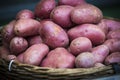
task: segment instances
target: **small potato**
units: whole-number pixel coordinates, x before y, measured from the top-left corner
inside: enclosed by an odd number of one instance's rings
[[[75,62],[77,68],[87,68],[94,67],[95,63],[95,58],[93,54],[89,52],[84,52],[82,53],[81,53],[76,57]]]
[[[104,44],[105,45],[109,47],[110,52],[119,52],[120,50],[120,40],[118,39],[109,39],[105,41]]]
[[[14,55],[8,55],[6,59],[6,60],[11,61],[12,60],[16,60],[16,56]]]
[[[16,23],[14,27],[14,31],[17,36],[25,37],[34,35],[38,34],[39,28],[41,26],[40,22],[36,21],[38,20],[30,19],[19,19]]]
[[[61,5],[66,5],[75,6],[85,4],[87,2],[84,0],[58,0],[58,4]]]
[[[17,21],[19,19],[30,19],[28,18],[34,19],[34,17],[35,17],[33,12],[32,11],[27,9],[22,9],[24,10],[19,11],[16,16]]]
[[[24,55],[22,54],[25,52],[21,53],[17,56],[17,60],[22,63],[23,63],[23,59]]]
[[[120,39],[120,29],[116,30],[109,31],[109,33],[107,35],[107,39]]]
[[[42,44],[35,44],[28,48],[23,54],[23,62],[27,64],[35,65],[39,65],[43,59],[48,53],[49,52],[49,48],[46,44],[40,43]]]
[[[47,21],[42,21],[41,24],[42,26],[40,30],[39,31],[41,38],[42,36],[43,42],[44,42],[49,46],[52,48],[61,47],[66,47],[69,43],[68,35],[67,34],[64,30],[64,28],[63,30],[60,26],[49,20],[45,20]]]
[[[27,39],[29,46],[36,44],[39,44],[43,42],[41,37],[39,36],[41,35],[34,35],[36,36],[31,36],[27,38]]]
[[[54,0],[40,0],[40,2],[35,6],[35,10],[34,13],[35,11],[35,16],[41,19],[48,19],[50,16],[51,11],[56,7],[56,1]]]
[[[27,40],[22,37],[15,37],[11,40],[10,45],[10,50],[12,54],[17,55],[22,52],[23,52],[28,48],[28,44]]]
[[[103,62],[105,59],[109,54],[109,48],[105,45],[101,45],[97,46],[91,49],[91,53],[93,54],[97,63],[103,63]]]
[[[72,40],[78,37],[86,37],[91,40],[91,41],[93,45],[97,45],[103,43],[104,42],[106,37],[104,32],[96,25],[92,24],[83,24],[81,25],[75,26],[75,27],[68,30],[68,32],[67,32],[70,39],[71,40]]]
[[[15,37],[14,28],[14,26],[16,22],[17,21],[13,20],[12,21],[8,23],[8,24],[4,26],[1,33],[2,37],[2,38],[4,41],[5,42],[8,44],[9,44],[12,38]]]
[[[114,52],[112,53],[108,56],[107,57],[105,60],[105,63],[106,65],[114,63],[120,63],[120,52]]]
[[[3,46],[0,46],[0,58],[2,58],[6,59],[7,57],[10,53],[9,49]]]
[[[95,63],[94,67],[104,67],[105,65],[101,63]]]
[[[77,37],[79,38],[75,38],[70,44],[70,52],[74,55],[76,56],[83,52],[86,52],[91,50],[92,48],[92,44],[90,40],[88,38],[84,37]]]
[[[86,4],[84,5],[79,5],[74,8],[71,12],[71,18],[73,22],[77,24],[90,23],[99,23],[100,21],[103,17],[102,11],[98,8],[95,6],[91,4]]]
[[[62,6],[57,6],[57,7],[53,9],[50,15],[50,17],[53,21],[59,25],[64,28],[68,28],[73,26],[73,24],[71,20],[70,15],[71,12],[74,8],[72,6],[66,5],[60,5]]]
[[[40,66],[42,67],[46,67],[59,68],[73,68],[74,66],[75,61],[75,57],[64,48],[60,47],[59,47],[55,49],[50,51],[45,59],[44,58]]]

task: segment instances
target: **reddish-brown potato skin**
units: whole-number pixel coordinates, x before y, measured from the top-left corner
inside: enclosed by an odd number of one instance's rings
[[[95,6],[90,4],[86,4],[84,5],[79,5],[74,8],[71,12],[71,18],[73,22],[77,24],[90,23],[99,23],[100,21],[103,17],[103,15],[101,10]]]
[[[120,63],[120,52],[114,52],[112,53],[108,56],[107,57],[105,60],[105,64],[108,65],[114,63]]]
[[[30,10],[26,9],[22,9],[24,10],[20,10],[16,15],[16,19],[18,20],[19,19],[30,19],[28,18],[34,19],[35,18],[34,13]]]
[[[11,54],[7,56],[6,59],[6,60],[11,61],[12,60],[16,60],[16,56],[15,55],[11,55]]]
[[[28,47],[28,43],[26,39],[22,37],[15,37],[11,40],[10,45],[10,47],[9,47],[12,54],[17,55],[22,52],[24,52]]]
[[[116,30],[109,31],[109,33],[107,35],[107,39],[120,39],[120,29]]]
[[[92,43],[88,38],[84,37],[79,37],[75,39],[70,43],[70,52],[74,55],[76,56],[83,52],[86,52],[91,50],[92,48]]]
[[[63,29],[58,25],[53,22],[48,20],[49,21],[42,21],[41,23],[42,27],[39,31],[40,35],[45,43],[52,48],[61,47],[66,47],[68,45],[69,41],[67,33],[63,30],[65,29]]]
[[[71,20],[70,15],[71,11],[75,8],[74,7],[67,5],[60,5],[62,6],[57,6],[57,7],[53,9],[50,15],[50,17],[53,21],[59,25],[64,28],[68,28],[73,26],[73,24]]]
[[[66,5],[75,6],[85,4],[87,2],[84,0],[58,0],[58,4],[61,5]]]
[[[105,45],[109,47],[110,52],[119,52],[120,50],[120,39],[109,39],[105,41],[104,44]]]
[[[7,25],[4,26],[1,33],[2,37],[2,38],[4,41],[4,43],[5,41],[8,45],[9,43],[14,36],[15,38],[14,27],[14,26],[16,22],[16,20],[14,20],[10,21]]]
[[[109,48],[105,45],[100,45],[98,46],[97,46],[93,48],[92,48],[91,52],[94,56],[97,63],[103,63],[103,62],[105,59],[109,54]]]
[[[38,34],[39,28],[41,26],[40,22],[36,21],[38,20],[30,19],[21,19],[17,20],[17,21],[14,27],[14,31],[17,36],[25,37],[34,35]]]
[[[17,56],[17,60],[22,63],[23,63],[23,57],[24,57],[23,53],[21,53]]]
[[[74,67],[75,57],[64,48],[60,47],[59,47],[55,49],[50,51],[45,59],[44,58],[40,66],[42,67],[46,67],[59,68],[73,68]]]
[[[23,54],[23,62],[27,64],[35,65],[39,65],[44,57],[48,54],[49,50],[49,47],[45,44],[41,43],[39,44],[35,44],[28,48]]]
[[[78,37],[86,37],[91,40],[91,41],[93,45],[97,45],[103,43],[104,42],[106,37],[104,32],[96,25],[92,24],[83,24],[81,25],[75,26],[75,27],[68,30],[68,32],[67,32],[70,39],[71,40],[72,40]]]
[[[0,46],[0,58],[2,58],[6,59],[7,57],[10,53],[9,49],[3,46]]]
[[[95,62],[94,55],[92,53],[88,52],[84,52],[80,54],[76,57],[75,62],[75,64],[77,68],[89,68],[94,66]]]
[[[35,11],[35,16],[41,19],[45,19],[50,17],[50,14],[52,10],[56,7],[56,1],[54,0],[42,0],[35,6],[35,10],[34,13]]]

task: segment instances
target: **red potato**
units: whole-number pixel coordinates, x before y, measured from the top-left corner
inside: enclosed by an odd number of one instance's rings
[[[101,63],[95,63],[94,67],[104,67],[105,65]]]
[[[97,63],[103,63],[103,62],[105,59],[109,54],[109,48],[105,45],[101,45],[97,46],[91,49],[91,53],[93,54]]]
[[[106,65],[114,63],[120,63],[120,52],[114,52],[112,53],[108,56],[107,57],[105,60],[105,63]]]
[[[5,41],[8,45],[9,43],[14,36],[15,38],[14,27],[14,26],[16,22],[17,21],[13,20],[12,21],[8,23],[8,24],[4,26],[1,33],[2,37],[2,38],[4,41],[4,43]]]
[[[91,50],[92,48],[92,43],[88,38],[84,37],[77,37],[79,38],[75,38],[70,44],[70,52],[74,55],[76,56],[83,52],[86,52]]]
[[[16,19],[18,20],[19,19],[30,19],[28,18],[34,19],[34,17],[35,17],[33,12],[32,11],[27,9],[22,9],[24,10],[20,10],[16,15]]]
[[[1,46],[0,47],[0,58],[2,58],[6,59],[6,57],[10,54],[9,49],[5,48],[7,47]]]
[[[77,68],[87,68],[94,67],[95,63],[95,58],[93,54],[89,52],[84,52],[80,54],[76,57],[75,62]]]
[[[16,56],[14,55],[8,55],[6,58],[6,60],[11,61],[12,60],[16,60]]]
[[[34,35],[38,34],[39,28],[41,26],[40,22],[36,21],[38,20],[30,19],[19,19],[16,23],[14,27],[14,31],[17,36],[25,37]]]
[[[73,24],[71,20],[70,15],[71,12],[74,8],[72,6],[66,5],[60,5],[62,6],[57,6],[57,7],[53,9],[50,15],[50,17],[53,21],[59,25],[64,28],[68,28],[73,26]]]
[[[108,46],[108,47],[111,53],[112,52],[119,52],[120,50],[120,39],[109,39],[105,41],[104,44],[104,45]]]
[[[109,31],[109,33],[107,35],[107,39],[120,39],[120,29],[116,30]]]
[[[42,44],[35,44],[28,48],[23,54],[23,62],[27,64],[35,65],[39,65],[43,59],[48,53],[49,52],[49,48],[46,44],[40,43]]]
[[[84,0],[58,0],[58,4],[61,5],[66,5],[75,6],[85,4],[87,2]]]
[[[31,36],[27,38],[27,39],[29,46],[36,44],[39,44],[43,42],[41,36],[39,35],[35,35],[37,36]]]
[[[28,48],[28,44],[27,40],[22,37],[15,37],[11,40],[10,45],[10,50],[12,54],[17,55],[22,52],[23,52]]]
[[[96,25],[92,24],[83,24],[81,25],[75,26],[75,27],[68,30],[68,32],[67,32],[70,39],[71,40],[72,40],[78,37],[86,37],[91,40],[91,41],[93,45],[97,45],[103,43],[104,42],[106,37],[104,32]]]
[[[100,21],[103,17],[102,11],[98,8],[95,6],[91,4],[86,4],[84,5],[79,5],[74,8],[71,12],[71,19],[74,23],[78,24],[89,23],[99,23]]]
[[[23,53],[21,53],[17,56],[17,60],[22,63],[23,63],[23,56],[24,58]]]
[[[35,16],[36,16],[41,19],[45,19],[50,17],[50,14],[52,10],[56,7],[56,1],[54,0],[40,0],[40,2],[35,6],[35,10],[34,13],[35,11]]]
[[[41,22],[42,26],[40,30],[39,31],[41,38],[42,36],[43,42],[44,42],[49,46],[52,48],[61,47],[66,47],[69,43],[68,35],[67,34],[64,30],[65,29],[63,29],[58,25],[51,21],[47,20],[48,21],[43,21]]]
[[[59,68],[73,68],[74,67],[75,57],[64,48],[60,47],[59,47],[55,49],[50,51],[45,59],[44,58],[40,66],[42,67],[46,67]]]

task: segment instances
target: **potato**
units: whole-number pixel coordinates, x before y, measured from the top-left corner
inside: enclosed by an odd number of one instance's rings
[[[3,46],[0,46],[0,58],[2,58],[6,59],[6,57],[10,54],[9,49]]]
[[[91,50],[92,48],[92,44],[90,40],[88,38],[84,37],[77,37],[79,38],[75,38],[70,44],[70,52],[74,55],[76,56],[83,52],[86,52]]]
[[[41,19],[45,19],[50,17],[50,14],[52,10],[56,7],[56,1],[54,0],[40,0],[40,1],[35,7],[35,11],[34,9],[35,15],[35,16]]]
[[[107,35],[107,39],[120,39],[120,29],[116,30],[109,31],[109,33]]]
[[[80,54],[76,57],[75,62],[75,64],[77,68],[87,68],[94,67],[95,63],[95,58],[93,54],[89,52],[84,52]]]
[[[106,65],[114,63],[120,63],[120,52],[114,52],[112,53],[108,56],[107,57],[105,60],[105,63]]]
[[[48,54],[49,50],[49,47],[45,44],[41,43],[39,44],[35,44],[28,48],[23,54],[23,62],[27,64],[35,65],[39,65],[44,57]]]
[[[17,36],[25,37],[34,35],[38,34],[39,28],[41,26],[40,22],[36,21],[38,20],[30,19],[19,19],[16,23],[14,27],[14,31]]]
[[[39,31],[41,38],[42,36],[43,42],[44,42],[49,46],[52,48],[61,47],[66,47],[69,43],[68,35],[67,34],[64,30],[64,28],[63,30],[60,26],[49,20],[45,20],[47,21],[42,21],[41,24],[42,26],[40,30]]]
[[[6,59],[6,60],[11,61],[12,60],[16,60],[16,56],[14,55],[8,55]]]
[[[71,12],[74,8],[72,6],[66,5],[60,5],[62,6],[57,6],[57,7],[53,9],[50,15],[50,17],[53,21],[59,25],[64,28],[68,28],[73,26],[73,24],[71,20],[70,15]]]
[[[105,45],[109,47],[110,52],[119,52],[120,50],[120,39],[109,39],[105,41],[104,44]]]
[[[98,8],[95,6],[91,4],[86,4],[84,5],[79,5],[74,8],[71,12],[71,18],[73,22],[77,24],[90,23],[99,23],[100,21],[103,17],[102,11]]]
[[[17,60],[22,63],[23,63],[23,59],[24,55],[22,54],[25,52],[21,53],[17,56]]]
[[[91,49],[91,53],[93,54],[97,63],[103,63],[103,62],[105,59],[109,54],[109,48],[105,45],[101,45],[97,46]]]
[[[58,0],[58,4],[61,5],[66,5],[75,6],[79,5],[84,4],[87,2],[84,0]]]
[[[75,61],[75,57],[64,48],[60,47],[56,48],[55,49],[50,51],[45,59],[44,58],[40,66],[42,67],[46,67],[59,68],[73,68],[74,66]]]
[[[4,41],[5,42],[8,44],[9,44],[12,38],[15,37],[14,28],[14,26],[16,22],[17,21],[13,20],[11,21],[6,25],[4,26],[1,33],[2,37],[2,38]]]
[[[95,63],[94,67],[104,67],[105,65],[101,63]]]
[[[20,10],[16,15],[16,19],[18,20],[19,19],[27,19],[31,18],[34,19],[34,17],[35,17],[33,12],[31,10],[27,9],[22,9],[24,10]]]
[[[12,54],[17,55],[20,53],[25,51],[28,47],[28,43],[26,39],[22,37],[15,37],[11,40],[10,45],[10,50]]]
[[[39,44],[43,42],[41,36],[39,35],[34,35],[36,36],[31,36],[27,38],[27,39],[29,46],[36,44]]]
[[[70,39],[71,40],[72,40],[78,37],[86,37],[91,40],[91,41],[93,45],[97,45],[103,43],[104,42],[106,37],[104,32],[96,25],[92,24],[83,24],[81,25],[75,26],[75,27],[68,30],[68,32],[67,32]]]

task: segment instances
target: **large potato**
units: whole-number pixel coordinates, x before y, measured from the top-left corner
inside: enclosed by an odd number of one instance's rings
[[[43,40],[46,44],[52,48],[61,47],[66,47],[68,45],[69,41],[67,34],[60,26],[49,20],[45,20],[47,21],[43,21],[41,22],[42,26],[39,32]]]
[[[81,24],[83,25],[79,25],[75,27],[68,30],[68,35],[70,39],[71,40],[72,40],[78,37],[86,37],[91,40],[91,43],[92,41],[93,45],[97,45],[103,43],[106,37],[104,32],[96,25],[92,24]]]
[[[99,23],[100,21],[103,17],[102,11],[100,9],[93,5],[89,4],[84,4],[86,5],[79,5],[74,8],[71,12],[71,18],[73,22],[77,24],[88,23]]]
[[[35,10],[34,13],[35,11],[35,16],[36,16],[41,19],[48,18],[50,17],[50,14],[52,10],[56,7],[56,3],[55,0],[40,0],[40,2],[35,6]]]
[[[109,33],[107,35],[107,39],[120,39],[120,29],[116,30],[109,31]]]
[[[75,59],[75,57],[64,48],[60,47],[58,48],[57,48],[53,50],[50,51],[47,56],[42,62],[40,66],[45,67],[59,68],[73,68],[74,66],[75,61],[74,63]]]
[[[66,5],[60,5],[62,6],[57,6],[57,7],[53,9],[50,15],[50,17],[54,22],[58,24],[62,27],[64,28],[68,28],[73,26],[73,24],[71,20],[70,15],[71,12],[74,8],[72,6]]]
[[[97,63],[103,63],[103,62],[105,59],[109,54],[109,48],[105,45],[100,45],[98,46],[97,46],[93,48],[92,48],[91,52],[94,56]]]
[[[92,44],[90,40],[88,38],[84,37],[79,37],[75,39],[70,43],[70,52],[74,55],[76,56],[83,52],[86,52],[91,50],[92,48]]]
[[[22,37],[15,37],[11,40],[10,45],[10,47],[9,47],[12,54],[17,55],[22,52],[23,52],[28,48],[28,44],[27,40]]]
[[[35,65],[39,65],[44,57],[48,54],[49,50],[49,48],[46,44],[40,43],[42,44],[35,44],[28,48],[23,54],[23,62],[27,64]]]
[[[38,34],[39,28],[41,26],[40,22],[36,21],[38,20],[30,19],[19,19],[16,23],[14,27],[14,31],[17,36],[22,36],[23,37],[30,36]]]
[[[7,57],[10,53],[9,49],[3,46],[0,46],[0,58],[2,58],[6,59]]]

